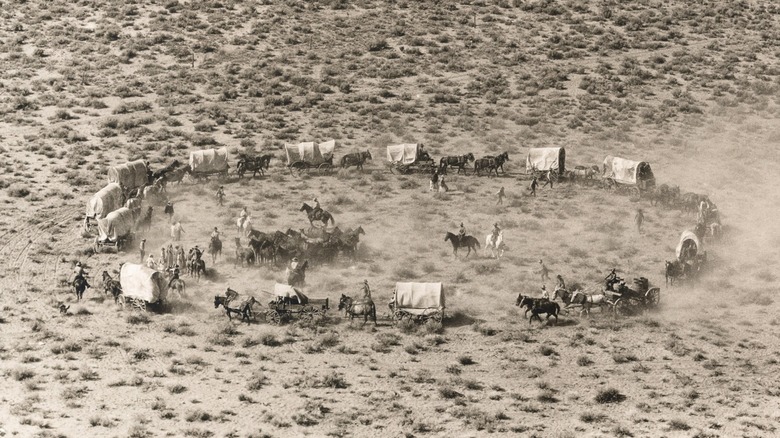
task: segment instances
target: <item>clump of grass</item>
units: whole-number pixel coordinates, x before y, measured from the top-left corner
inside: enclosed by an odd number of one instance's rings
[[[463,355],[458,358],[458,362],[462,365],[466,366],[476,364],[476,363],[472,358],[472,357],[467,355]]]
[[[607,388],[609,389],[600,390],[596,396],[595,401],[600,404],[605,404],[618,403],[623,401],[627,398],[616,389],[612,388]]]
[[[543,356],[547,356],[558,355],[558,353],[552,348],[548,346],[544,345],[543,345],[539,347],[539,353],[543,355]]]
[[[638,359],[635,355],[631,354],[614,353],[612,357],[615,363],[621,364],[631,362],[637,361]]]
[[[347,388],[348,384],[343,374],[333,371],[323,376],[319,382],[319,386],[340,389]]]
[[[259,340],[262,345],[273,347],[281,345],[281,344],[274,333],[267,332],[260,335]]]
[[[136,325],[141,324],[147,324],[151,322],[149,316],[145,313],[134,312],[126,317],[126,322],[130,324]]]
[[[438,390],[439,395],[443,398],[446,399],[453,399],[461,397],[464,395],[460,393],[449,387],[440,387]]]
[[[671,430],[675,430],[686,431],[691,429],[691,427],[685,422],[681,420],[675,419],[674,419],[669,422],[669,426]]]
[[[15,369],[12,373],[13,378],[18,381],[22,381],[27,380],[32,378],[36,375],[35,374],[32,370],[26,369]]]
[[[585,413],[584,413],[580,415],[580,421],[590,424],[591,423],[599,423],[607,419],[607,416],[603,414]]]
[[[485,336],[494,336],[497,332],[498,331],[489,326],[485,325],[481,322],[477,322],[472,325],[472,329],[476,332],[481,334]]]
[[[187,387],[184,386],[180,384],[176,384],[168,388],[168,389],[171,394],[180,394],[186,391],[187,391]]]
[[[267,384],[268,380],[267,376],[261,371],[255,371],[252,375],[247,383],[247,389],[253,391],[257,391]]]
[[[207,412],[200,409],[195,410],[190,412],[185,418],[186,421],[191,422],[199,421],[200,422],[207,422],[212,420],[212,415]]]

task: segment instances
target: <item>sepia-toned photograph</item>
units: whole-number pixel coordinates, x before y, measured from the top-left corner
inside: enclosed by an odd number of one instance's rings
[[[780,2],[764,0],[0,0],[0,438],[277,438],[296,437],[763,438],[780,434]]]

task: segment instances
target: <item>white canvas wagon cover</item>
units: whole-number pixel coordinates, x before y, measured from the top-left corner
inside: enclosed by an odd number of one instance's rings
[[[687,230],[682,233],[679,243],[676,248],[676,255],[679,261],[682,254],[683,247],[690,245],[695,249],[691,255],[697,255],[702,248],[699,239],[693,231]]]
[[[324,163],[330,160],[333,154],[336,144],[335,140],[331,140],[323,143],[308,142],[300,143],[295,145],[291,144],[285,144],[285,149],[288,166],[295,162],[304,162],[316,166]]]
[[[394,293],[393,301],[395,305],[396,309],[413,310],[433,310],[431,309],[442,310],[445,308],[445,298],[442,283],[397,282]]]
[[[149,303],[154,303],[165,300],[167,296],[167,285],[161,273],[146,266],[137,264],[127,263],[122,265],[120,273],[120,282],[124,296],[143,300]]]
[[[604,161],[603,178],[610,178],[619,183],[626,184],[637,184],[644,174],[644,179],[654,179],[649,163],[629,160],[617,157],[607,156]]]
[[[297,299],[298,304],[308,304],[308,297],[302,293],[299,289],[292,287],[294,286],[279,283],[275,283],[274,288],[274,296],[284,298],[289,298],[291,302],[295,303]]]
[[[108,170],[108,177],[109,183],[117,183],[127,190],[131,190],[144,185],[148,183],[147,176],[147,167],[143,160],[137,160],[120,165],[111,167]]]
[[[551,147],[547,148],[530,148],[526,161],[526,171],[542,171],[555,170],[561,172],[565,169],[565,149],[561,147]]]
[[[122,190],[120,185],[116,183],[110,183],[93,195],[88,202],[86,208],[86,216],[94,218],[104,218],[110,213],[119,208],[122,207]]]
[[[228,159],[228,153],[227,148],[224,147],[219,149],[210,149],[197,151],[193,151],[190,153],[189,162],[190,167],[193,172],[218,172],[227,170],[229,168]]]
[[[126,207],[122,207],[110,213],[104,218],[97,220],[98,224],[99,238],[102,241],[110,240],[115,242],[118,238],[128,236],[134,229],[137,217],[135,212]]]
[[[394,163],[399,162],[405,165],[411,164],[416,161],[419,150],[419,144],[401,144],[397,145],[393,145],[387,146],[387,158],[389,162]]]

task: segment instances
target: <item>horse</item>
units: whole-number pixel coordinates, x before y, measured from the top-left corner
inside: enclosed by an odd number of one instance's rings
[[[246,321],[248,325],[250,318],[254,318],[253,314],[252,307],[257,301],[252,295],[240,302],[237,307],[231,307],[231,303],[237,300],[238,296],[239,296],[237,292],[229,288],[228,287],[225,296],[216,295],[214,298],[214,305],[215,309],[222,305],[226,311],[228,318],[232,321],[232,313],[240,314],[242,317],[242,321]]]
[[[589,315],[591,306],[596,305],[602,307],[607,304],[606,294],[586,294],[579,290],[571,292],[565,289],[557,288],[554,293],[554,298],[561,298],[561,299],[565,305],[563,310],[567,310],[570,306],[580,306],[581,310],[580,314],[585,313]]]
[[[185,175],[192,173],[191,172],[191,168],[189,164],[187,165],[167,172],[162,176],[164,184],[171,183],[177,183],[177,185],[181,183]]]
[[[185,293],[186,289],[186,285],[184,281],[180,278],[176,278],[169,283],[168,290],[171,291],[176,291],[180,297],[183,297]]]
[[[145,186],[143,190],[143,199],[147,200],[147,202],[161,202],[165,198],[164,193],[164,188],[162,182],[158,180],[153,183],[153,184]]]
[[[110,294],[114,297],[115,305],[119,300],[122,294],[122,290],[120,282],[113,279],[107,271],[103,271],[102,278],[104,289],[105,294]]]
[[[241,154],[241,159],[237,165],[237,173],[239,178],[243,178],[244,172],[249,171],[253,172],[252,178],[256,177],[257,173],[260,172],[261,176],[264,176],[264,169],[268,169],[270,162],[274,155],[267,154],[257,157],[249,157],[245,154]]]
[[[547,301],[536,306],[531,309],[532,316],[529,319],[529,325],[531,324],[534,318],[535,318],[542,322],[540,314],[546,314],[546,320],[549,320],[549,316],[554,316],[557,324],[558,320],[558,315],[560,311],[560,306],[556,302]]]
[[[244,218],[238,217],[236,223],[237,227],[237,231],[240,236],[249,236],[253,229],[252,224],[251,217],[248,216]]]
[[[535,298],[528,296],[523,296],[522,294],[518,294],[515,305],[521,307],[521,308],[525,307],[526,308],[525,312],[525,316],[527,316],[528,312],[533,308],[541,304],[550,301],[543,298]]]
[[[474,162],[475,158],[472,152],[467,154],[456,156],[445,156],[440,159],[440,164],[439,169],[441,173],[446,174],[449,167],[457,167],[458,169],[457,173],[459,174],[462,170],[465,175],[466,171],[465,167],[468,162]]]
[[[149,232],[152,224],[153,208],[152,206],[149,206],[144,215],[138,222],[137,227],[138,230],[142,230],[145,229],[146,232]]]
[[[201,275],[205,276],[206,272],[206,268],[205,261],[198,258],[194,258],[189,261],[188,266],[188,275],[193,277],[193,275],[197,277],[197,281],[199,282]]]
[[[72,286],[75,292],[77,297],[77,301],[81,300],[86,289],[91,287],[83,276],[77,276],[73,281]]]
[[[691,265],[685,263],[678,260],[672,261],[674,262],[665,261],[665,268],[666,286],[674,286],[675,281],[684,279],[688,277],[692,272]]]
[[[308,260],[306,260],[301,263],[294,269],[289,271],[287,274],[287,284],[296,287],[303,286],[305,283],[305,272],[308,266]]]
[[[257,257],[254,249],[250,246],[246,248],[243,248],[240,241],[240,237],[236,237],[235,240],[236,248],[235,252],[236,256],[236,266],[240,261],[242,268],[244,265],[244,261],[248,265],[256,263]]]
[[[361,234],[365,235],[365,231],[363,230],[362,226],[358,226],[358,228],[354,230],[349,229],[341,234],[338,239],[342,244],[342,248],[351,254],[354,254],[356,252],[359,241],[359,237]]]
[[[347,154],[342,157],[340,161],[341,168],[347,168],[351,166],[355,166],[361,171],[363,171],[363,165],[366,160],[372,160],[372,156],[369,150]]]
[[[313,221],[319,221],[323,223],[326,227],[329,221],[335,226],[335,220],[333,216],[327,211],[322,209],[316,210],[312,207],[305,203],[303,203],[299,210],[306,212],[309,222],[313,227]]]
[[[221,255],[222,249],[222,242],[217,236],[213,236],[210,241],[208,251],[210,255],[211,253],[212,259],[212,264],[216,264],[217,259],[218,255]]]
[[[475,164],[474,171],[478,176],[481,174],[481,170],[487,170],[489,176],[494,170],[497,177],[498,175],[498,171],[500,168],[503,174],[504,171],[503,166],[504,162],[509,160],[508,152],[504,152],[497,156],[488,156],[475,160]]]
[[[478,240],[472,236],[467,235],[463,237],[462,242],[458,235],[447,231],[444,241],[450,241],[453,247],[453,254],[457,256],[458,249],[462,247],[469,248],[466,257],[471,254],[472,249],[476,254],[480,246]]]
[[[370,316],[371,317],[375,325],[377,325],[376,308],[372,300],[368,299],[355,300],[351,297],[342,294],[339,303],[338,310],[345,310],[345,316],[349,316],[351,321],[356,316],[364,316],[364,326]]]
[[[503,254],[506,249],[506,246],[503,240],[503,231],[499,231],[499,234],[496,239],[494,244],[493,239],[493,233],[487,235],[485,241],[485,248],[490,249],[492,258],[502,258]]]

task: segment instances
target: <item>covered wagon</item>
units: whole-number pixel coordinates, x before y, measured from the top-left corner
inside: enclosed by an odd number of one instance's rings
[[[318,299],[308,298],[300,289],[289,285],[279,283],[275,283],[273,293],[274,298],[269,304],[269,308],[266,312],[266,319],[276,324],[292,319],[293,315],[298,315],[299,319],[306,321],[311,321],[316,317],[321,317],[325,315],[329,307],[329,302],[328,298]]]
[[[95,239],[94,249],[97,254],[103,246],[114,247],[119,251],[133,234],[138,216],[138,212],[125,207],[122,207],[110,213],[104,218],[97,220],[98,226],[98,235]]]
[[[656,183],[654,175],[649,163],[642,161],[634,161],[612,156],[607,156],[604,161],[602,177],[607,188],[615,190],[622,189],[626,189],[630,191],[638,197],[643,193],[654,189]]]
[[[167,297],[167,283],[162,273],[143,265],[129,263],[125,263],[121,266],[119,278],[123,296],[123,303],[128,302],[144,311],[149,304],[160,304],[164,302]]]
[[[563,175],[565,171],[565,157],[566,155],[564,147],[549,147],[547,148],[530,148],[526,160],[526,172],[529,173],[553,171],[551,173],[557,177]]]
[[[402,174],[406,174],[414,172],[427,173],[432,173],[436,169],[435,162],[425,150],[422,144],[414,143],[416,144],[400,144],[387,146],[387,158],[391,172],[397,172]]]
[[[143,160],[138,160],[119,165],[108,168],[108,179],[109,183],[115,183],[120,185],[125,195],[129,195],[133,190],[138,189],[149,183],[149,170]]]
[[[419,322],[424,322],[429,319],[441,322],[444,314],[445,302],[444,289],[442,283],[397,282],[389,307],[392,312],[394,320],[400,321],[406,318]]]
[[[702,245],[697,235],[693,231],[687,230],[681,234],[680,240],[675,250],[677,258],[680,262],[687,263],[691,263],[697,260],[698,257],[702,251]]]
[[[333,155],[336,145],[335,139],[323,143],[307,142],[296,144],[285,144],[285,150],[287,165],[292,175],[298,175],[305,170],[316,169],[320,173],[327,173],[331,171],[333,167]]]
[[[229,169],[227,148],[224,147],[219,149],[211,149],[196,151],[191,151],[189,159],[190,175],[197,181],[208,179],[208,177],[215,175],[222,177],[227,177]]]
[[[101,219],[106,217],[110,213],[122,207],[123,199],[122,187],[117,183],[110,183],[93,195],[87,202],[85,214],[85,229],[91,225],[91,220]]]

